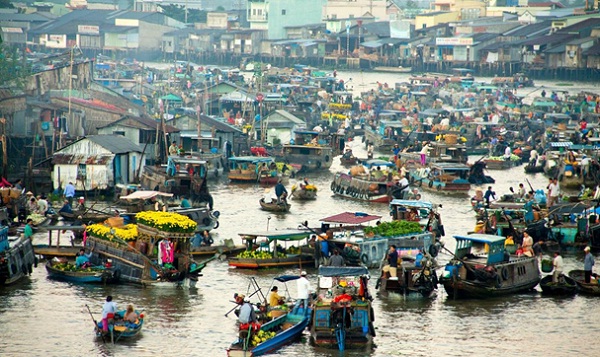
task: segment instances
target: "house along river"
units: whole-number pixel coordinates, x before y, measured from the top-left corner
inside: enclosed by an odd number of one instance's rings
[[[0,356],[225,356],[227,348],[236,335],[235,315],[224,316],[232,307],[233,292],[247,292],[249,277],[256,277],[266,295],[274,275],[297,274],[299,269],[256,271],[230,269],[225,261],[213,261],[208,265],[195,290],[163,288],[144,288],[126,285],[96,286],[73,285],[48,279],[42,263],[38,266],[31,277],[14,286],[0,288]],[[488,300],[452,300],[440,289],[436,297],[422,300],[404,300],[401,296],[376,297],[374,301],[376,337],[373,350],[339,352],[320,349],[310,346],[306,338],[279,351],[278,355],[291,356],[527,356],[598,356],[596,341],[600,324],[600,299],[580,295],[561,299],[542,297],[538,291]],[[306,220],[316,227],[320,218],[345,211],[359,211],[382,215],[384,220],[389,220],[387,205],[359,203],[333,197],[329,189],[332,174],[341,168],[337,159],[330,171],[307,176],[319,189],[318,200],[310,202],[292,201],[291,213],[284,216],[270,214],[259,209],[258,199],[266,192],[264,187],[249,185],[231,185],[224,180],[210,184],[217,209],[221,212],[220,227],[216,230],[215,241],[233,237],[240,244],[239,231],[292,228]],[[85,308],[87,303],[98,318],[105,295],[112,295],[121,309],[132,302],[147,315],[142,336],[132,341],[120,341],[115,345],[106,344],[94,337],[92,321]],[[452,235],[465,233],[473,228],[475,221],[467,198],[454,198],[423,192],[424,199],[443,205],[440,210],[447,235],[443,240],[449,249],[454,249]],[[489,171],[498,182],[492,186],[498,194],[507,193],[509,188],[525,182],[525,175],[521,166],[508,171]],[[394,74],[341,73],[342,78],[352,78],[357,92],[379,81],[396,82]],[[583,252],[565,255],[565,271],[582,268]],[[538,174],[528,178],[535,188],[545,188],[548,179]],[[366,157],[364,146],[358,140],[352,143],[354,151],[361,157]],[[35,244],[48,241],[45,232],[35,236]],[[373,270],[369,288],[373,291],[378,272]],[[305,267],[312,282],[316,283],[315,270]],[[451,257],[442,253],[438,259],[442,265]],[[292,281],[290,291],[295,295],[295,285]]]

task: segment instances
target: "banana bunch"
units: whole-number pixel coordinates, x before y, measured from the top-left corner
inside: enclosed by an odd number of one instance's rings
[[[272,331],[267,331],[259,330],[258,333],[253,336],[252,341],[252,345],[255,346],[268,340],[272,338],[276,335],[276,333]]]
[[[32,223],[35,225],[37,225],[43,223],[46,219],[47,218],[43,215],[37,214],[38,213],[34,213],[27,216],[27,219],[32,219]]]
[[[502,161],[504,160],[504,156],[491,156],[487,158],[489,159],[487,160],[498,161]],[[511,153],[510,161],[519,161],[521,158],[519,156],[512,154]]]

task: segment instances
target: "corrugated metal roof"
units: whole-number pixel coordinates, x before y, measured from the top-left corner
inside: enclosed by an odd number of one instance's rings
[[[347,224],[360,224],[368,222],[375,220],[381,219],[381,216],[374,215],[370,215],[365,213],[356,212],[346,212],[321,219],[319,220],[325,222]]]
[[[132,152],[141,152],[143,151],[141,147],[122,135],[91,135],[86,137],[83,139],[87,139],[101,146],[114,154],[122,154]]]
[[[57,152],[52,157],[52,164],[75,164],[98,165],[105,165],[109,163],[114,157],[114,155],[90,155],[90,156],[82,154],[69,154]]]

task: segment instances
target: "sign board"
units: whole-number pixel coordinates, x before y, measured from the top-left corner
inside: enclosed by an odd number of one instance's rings
[[[437,39],[436,37],[436,45],[449,46],[462,46],[473,45],[473,39],[471,38],[454,37],[446,38],[442,38],[438,37]]]
[[[78,180],[85,179],[86,177],[86,165],[84,164],[78,164],[77,171],[77,178]]]
[[[8,27],[2,27],[2,32],[7,33],[23,33],[23,29],[22,28]]]
[[[87,25],[78,25],[78,32],[81,34],[99,34],[99,26]]]

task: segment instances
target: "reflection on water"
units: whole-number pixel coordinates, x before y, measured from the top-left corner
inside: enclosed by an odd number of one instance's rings
[[[162,354],[224,356],[227,347],[236,335],[235,314],[223,315],[234,307],[233,294],[249,292],[249,278],[254,277],[266,296],[274,276],[299,273],[299,269],[251,271],[230,269],[226,261],[215,260],[204,271],[196,290],[164,288],[144,288],[129,285],[107,286],[79,286],[48,279],[43,264],[34,270],[32,277],[16,286],[0,288],[0,353],[7,356],[18,355],[75,356],[91,355],[110,356],[130,354],[134,356],[153,356]],[[580,295],[569,298],[543,298],[539,291],[487,300],[451,300],[440,286],[436,297],[429,299],[405,299],[401,296],[376,297],[374,301],[376,337],[372,351],[347,351],[343,353],[315,348],[309,344],[306,337],[299,343],[285,347],[278,354],[285,356],[444,356],[538,356],[594,355],[597,317],[600,312],[600,299]],[[237,245],[242,243],[237,233],[246,230],[284,229],[296,227],[307,219],[310,226],[320,226],[319,219],[345,211],[358,211],[381,215],[383,220],[390,220],[387,205],[356,202],[331,196],[330,186],[332,173],[342,169],[337,158],[329,172],[308,175],[309,180],[319,188],[317,201],[292,202],[291,214],[277,215],[260,210],[258,202],[266,187],[257,185],[230,185],[224,180],[210,185],[215,198],[215,208],[221,212],[220,225],[214,241],[233,238]],[[89,305],[97,319],[107,294],[112,294],[121,309],[131,302],[146,313],[146,322],[141,336],[131,341],[121,341],[113,346],[94,338],[93,323],[84,305]],[[475,222],[467,197],[457,198],[424,192],[424,199],[443,205],[440,210],[447,235],[442,241],[453,251],[454,241],[451,236],[472,230]],[[497,182],[491,186],[500,195],[526,180],[522,166],[506,171],[489,171]],[[582,253],[565,256],[565,271],[582,267]],[[542,174],[528,176],[534,188],[544,188],[548,181]],[[364,145],[358,140],[351,143],[356,156],[366,157]],[[47,233],[40,232],[35,236],[38,243],[47,243]],[[370,289],[373,293],[378,271],[371,271]],[[309,279],[316,284],[314,267],[301,267],[309,272]],[[438,260],[442,265],[451,258],[449,254],[441,254]],[[374,83],[377,79],[369,74],[364,74],[365,81]],[[295,282],[288,284],[291,295],[295,295]]]

